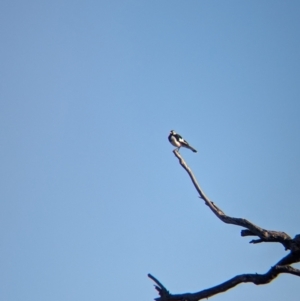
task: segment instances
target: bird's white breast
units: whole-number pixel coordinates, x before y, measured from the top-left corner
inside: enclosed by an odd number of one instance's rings
[[[171,136],[171,141],[170,141],[172,145],[177,146],[175,147],[180,147],[181,145],[176,139],[174,136]]]

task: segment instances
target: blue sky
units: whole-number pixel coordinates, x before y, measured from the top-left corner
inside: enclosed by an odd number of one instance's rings
[[[0,222],[1,247],[0,271],[0,299],[8,301],[98,300],[151,300],[158,296],[146,274],[151,273],[164,283],[172,293],[193,292],[213,286],[241,273],[264,273],[287,253],[278,244],[249,245],[249,239],[240,237],[240,228],[222,224],[199,199],[190,181],[172,153],[173,148],[167,141],[168,132],[173,129],[183,135],[198,151],[197,155],[185,149],[181,152],[207,195],[228,215],[246,218],[266,229],[285,231],[292,236],[299,233],[300,123],[299,81],[300,77],[300,5],[297,1],[85,1],[2,1],[0,5],[0,137],[1,141]],[[244,284],[224,294],[215,296],[213,300],[298,300],[299,277],[283,275],[268,285],[258,287],[250,284]]]

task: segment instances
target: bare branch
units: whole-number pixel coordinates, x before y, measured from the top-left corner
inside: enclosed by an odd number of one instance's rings
[[[241,236],[257,236],[260,238],[249,242],[255,244],[263,242],[276,242],[280,243],[284,246],[286,250],[296,251],[300,250],[300,243],[294,241],[289,235],[284,232],[274,231],[268,230],[261,228],[247,220],[242,218],[237,218],[228,216],[211,201],[205,194],[198,183],[195,176],[178,151],[174,149],[173,153],[178,159],[180,164],[186,171],[191,179],[193,183],[195,188],[199,194],[200,198],[203,199],[205,203],[218,218],[225,223],[239,226],[247,228],[241,231]]]
[[[149,272],[148,277],[154,281],[157,285],[155,285],[155,288],[158,292],[161,297],[159,298],[157,298],[157,300],[161,299],[162,300],[167,300],[170,294],[169,293],[165,287],[153,276],[152,276]]]
[[[284,232],[272,231],[261,228],[245,219],[227,216],[223,211],[206,196],[198,183],[193,173],[177,150],[174,150],[173,153],[178,159],[181,166],[185,169],[192,181],[195,188],[199,194],[200,197],[216,216],[225,223],[240,226],[244,228],[241,232],[241,236],[258,236],[258,239],[251,240],[250,243],[256,244],[264,242],[277,242],[282,244],[285,248],[290,250],[289,254],[283,258],[265,274],[246,274],[238,275],[218,285],[195,293],[171,294],[169,292],[155,277],[150,274],[147,275],[156,283],[155,288],[161,297],[154,299],[157,301],[195,301],[210,297],[217,294],[224,292],[242,283],[252,283],[256,285],[260,285],[269,283],[275,279],[279,274],[284,273],[300,276],[300,270],[289,265],[300,261],[300,234],[295,236],[293,239]]]
[[[296,263],[300,261],[300,251],[294,251],[296,252],[291,252],[286,256],[279,261],[276,265],[280,265],[281,266],[286,265],[290,265],[294,263]]]
[[[261,285],[269,283],[275,279],[279,274],[284,273],[291,274],[296,276],[300,276],[300,270],[294,268],[290,266],[282,266],[276,265],[270,269],[267,273],[263,274],[246,274],[238,275],[232,278],[231,279],[211,288],[207,289],[195,293],[173,294],[175,295],[169,293],[164,286],[162,286],[158,280],[148,273],[148,276],[163,288],[168,294],[155,299],[157,301],[195,301],[210,297],[215,295],[226,291],[242,283],[252,283],[256,285]]]

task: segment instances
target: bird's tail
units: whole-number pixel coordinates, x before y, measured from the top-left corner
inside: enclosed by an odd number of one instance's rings
[[[192,151],[196,153],[198,151],[192,147],[189,145],[188,144],[188,148],[192,150]]]

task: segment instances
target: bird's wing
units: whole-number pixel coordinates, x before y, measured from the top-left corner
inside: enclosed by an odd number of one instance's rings
[[[180,135],[176,133],[175,135],[174,135],[177,140],[181,142],[184,142],[185,141]]]
[[[186,140],[182,139],[179,141],[185,146],[189,146],[189,144]]]
[[[186,147],[192,150],[193,152],[197,152],[197,150],[196,150],[192,147],[191,147],[187,141],[183,139],[180,135],[176,133],[175,135],[174,135],[176,139],[181,145],[181,146]]]
[[[178,134],[175,135],[177,141],[178,141],[184,146],[189,146],[189,143]]]

